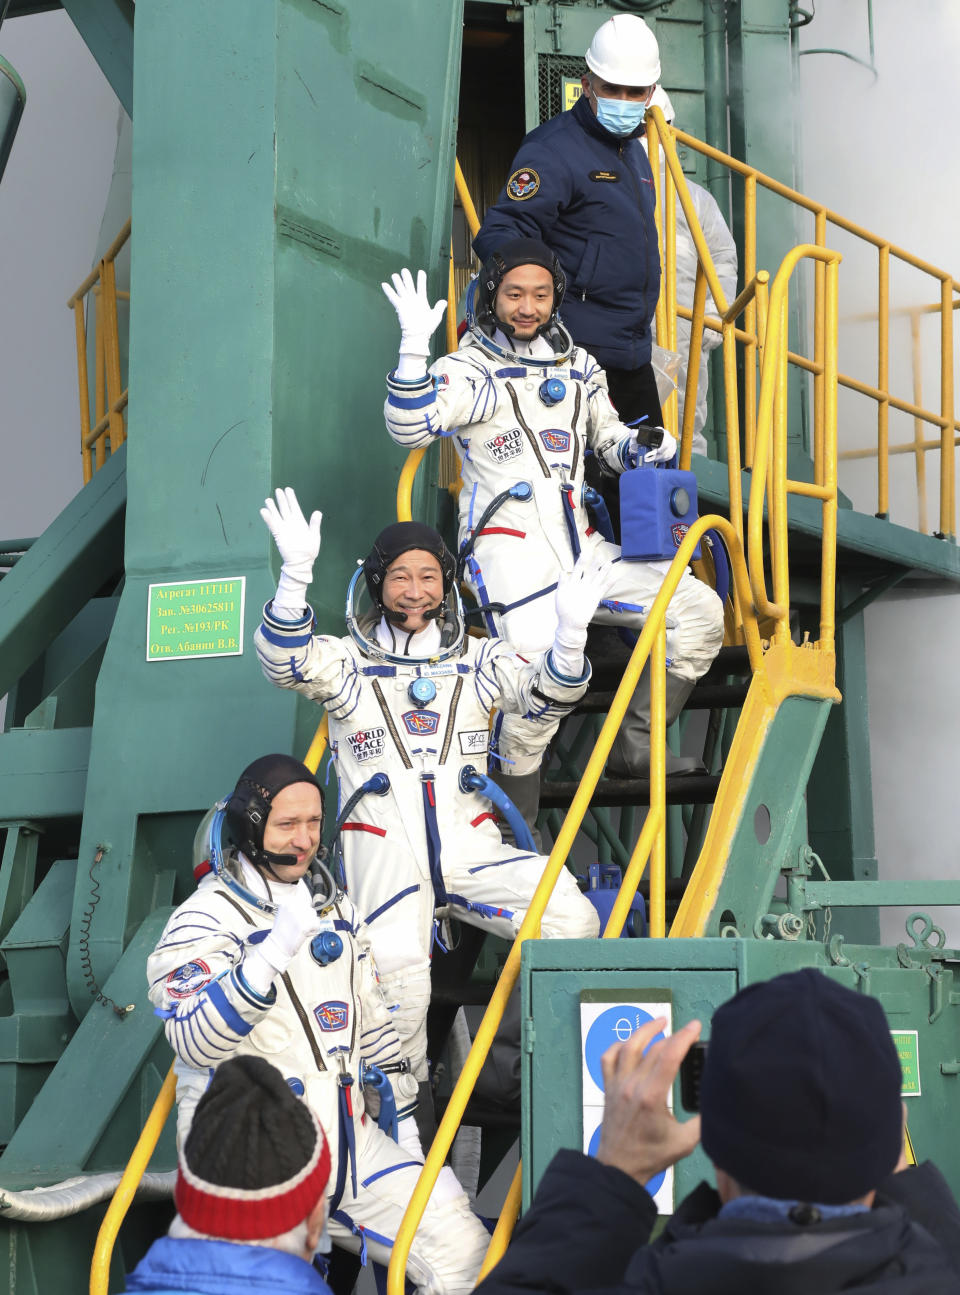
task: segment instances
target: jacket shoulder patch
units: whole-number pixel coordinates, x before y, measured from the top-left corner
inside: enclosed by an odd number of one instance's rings
[[[522,168],[512,173],[507,182],[506,187],[507,196],[516,201],[522,201],[530,199],[538,192],[540,185],[539,173],[531,168]]]

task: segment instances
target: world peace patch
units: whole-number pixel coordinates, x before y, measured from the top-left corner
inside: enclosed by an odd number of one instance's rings
[[[189,997],[195,994],[212,980],[210,968],[204,961],[197,959],[178,968],[168,975],[166,982],[166,991],[170,998],[181,1000]]]
[[[540,185],[540,178],[538,173],[531,168],[524,168],[516,171],[509,177],[506,187],[507,196],[516,201],[524,201],[532,197],[538,192]]]

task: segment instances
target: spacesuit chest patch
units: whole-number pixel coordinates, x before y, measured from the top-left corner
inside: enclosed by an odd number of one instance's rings
[[[569,449],[571,441],[571,433],[558,429],[544,429],[538,434],[547,450],[556,453],[564,453]]]
[[[386,729],[381,726],[363,730],[347,735],[346,740],[355,759],[360,763],[380,756],[384,753]]]
[[[408,733],[419,736],[427,736],[435,734],[438,730],[440,718],[439,713],[423,709],[405,712],[401,717]]]
[[[489,744],[489,733],[487,729],[462,732],[458,734],[461,752],[464,755],[479,755],[487,752]]]
[[[484,442],[484,446],[492,459],[497,463],[503,463],[521,455],[523,448],[522,432],[518,427],[504,432]]]
[[[166,980],[166,992],[170,998],[181,1000],[192,996],[209,983],[212,978],[209,966],[204,961],[197,959],[178,968],[169,975]]]
[[[340,1031],[347,1026],[349,1019],[349,1007],[345,1001],[337,1000],[330,1000],[315,1007],[314,1014],[321,1031],[326,1032]]]

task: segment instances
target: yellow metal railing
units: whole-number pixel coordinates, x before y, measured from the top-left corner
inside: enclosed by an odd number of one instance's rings
[[[107,1295],[112,1252],[121,1226],[176,1100],[176,1077],[172,1063],[104,1217],[96,1240],[90,1275],[90,1295]],[[328,743],[328,719],[324,713],[303,762],[315,773]]]
[[[876,446],[869,448],[849,448],[838,453],[838,460],[877,459],[876,513],[883,518],[890,514],[890,455],[914,454],[917,466],[918,529],[927,530],[925,455],[939,454],[939,534],[952,537],[956,535],[955,448],[960,441],[954,404],[955,366],[952,313],[960,306],[954,276],[740,161],[666,124],[659,107],[647,112],[649,154],[658,198],[657,213],[662,239],[665,288],[657,308],[657,335],[672,347],[676,341],[676,316],[695,320],[697,309],[678,305],[669,285],[676,283],[675,210],[680,162],[670,163],[675,150],[664,145],[675,141],[719,164],[742,181],[743,233],[742,281],[749,284],[757,280],[758,189],[774,194],[813,217],[812,245],[826,250],[828,225],[857,240],[860,246],[875,250],[877,259],[877,311],[845,318],[877,321],[876,383],[838,372],[837,385],[876,403]],[[787,364],[814,376],[813,431],[814,448],[824,426],[825,367],[832,358],[823,328],[827,260],[821,259],[814,272],[814,325],[812,358],[787,350]],[[744,380],[744,467],[753,467],[757,415],[757,366],[762,348],[760,305],[756,300],[748,304],[734,338],[745,347]],[[940,390],[939,409],[924,407],[919,376],[919,322],[928,315],[939,315]],[[890,389],[890,320],[909,319],[914,383],[909,398]],[[933,292],[919,305],[892,310],[890,303],[891,259],[933,280]],[[914,419],[914,441],[889,444],[889,413],[892,408]],[[697,386],[699,339],[691,335],[691,358],[684,414],[692,435],[692,411]],[[715,275],[705,276],[719,312],[727,305]],[[665,194],[660,193],[659,147],[663,146],[668,160]],[[664,410],[671,431],[676,431],[675,401]],[[718,332],[721,320],[708,316],[702,326]],[[934,438],[923,437],[923,425],[936,429]],[[690,443],[684,427],[684,446]]]
[[[81,433],[81,453],[84,484],[105,463],[108,439],[111,453],[115,452],[125,439],[125,413],[129,391],[122,386],[117,305],[117,300],[129,300],[129,293],[116,290],[115,259],[130,237],[131,224],[128,220],[97,266],[87,277],[67,302],[75,317]],[[84,314],[85,297],[93,291],[94,334],[94,423],[91,427],[90,382],[87,349],[87,324]]]

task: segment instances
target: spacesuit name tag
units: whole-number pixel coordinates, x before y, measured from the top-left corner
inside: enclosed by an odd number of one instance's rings
[[[426,664],[419,667],[419,676],[424,678],[449,676],[457,673],[456,663],[441,663],[433,665]]]
[[[543,370],[543,376],[545,380],[558,379],[568,379],[570,376],[570,370],[563,367],[551,367]]]
[[[460,750],[462,755],[479,755],[487,752],[489,745],[489,733],[487,729],[463,732],[459,733]]]

